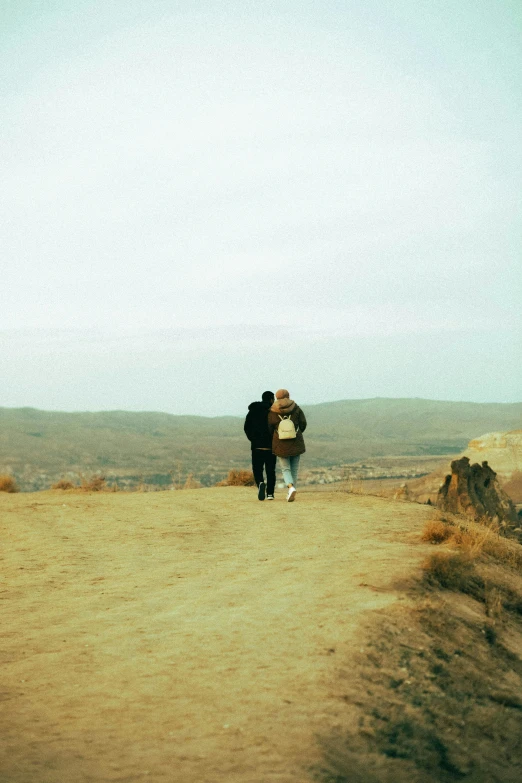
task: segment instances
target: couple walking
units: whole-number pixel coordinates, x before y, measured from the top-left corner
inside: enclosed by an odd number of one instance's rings
[[[252,467],[255,481],[258,488],[258,500],[265,500],[265,494],[268,500],[274,500],[276,460],[279,456],[284,481],[288,489],[287,502],[295,501],[300,455],[305,452],[303,433],[307,425],[305,415],[298,405],[290,398],[289,392],[285,389],[279,389],[275,395],[270,391],[264,391],[261,402],[254,402],[249,405],[244,425],[245,434],[251,443],[252,455]],[[266,485],[264,479],[264,471],[266,471]]]

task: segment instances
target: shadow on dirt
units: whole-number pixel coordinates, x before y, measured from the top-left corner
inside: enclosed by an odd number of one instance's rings
[[[321,783],[453,783],[458,780],[473,783],[518,783],[522,778],[522,662],[519,654],[522,649],[522,575],[518,557],[506,557],[501,541],[496,556],[482,552],[476,560],[459,551],[440,552],[426,560],[423,581],[410,591],[408,606],[401,605],[383,614],[378,623],[367,627],[366,643],[352,666],[338,672],[339,697],[346,703],[347,729],[319,737],[324,763],[310,771],[311,778]]]

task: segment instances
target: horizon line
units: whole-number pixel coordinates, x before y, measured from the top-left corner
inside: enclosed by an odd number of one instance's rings
[[[121,408],[67,410],[50,408],[40,408],[29,405],[21,406],[0,406],[0,411],[33,411],[43,413],[61,413],[70,415],[93,414],[91,415],[116,413],[135,414],[159,415],[188,418],[203,418],[207,419],[230,418],[241,418],[244,414],[229,414],[205,415],[189,413],[172,413],[162,410],[129,409]],[[478,406],[499,405],[506,406],[522,404],[522,400],[513,402],[497,401],[481,401],[440,399],[419,397],[392,397],[374,396],[376,397],[345,398],[334,400],[329,400],[318,403],[302,403],[303,408],[314,408],[322,406],[349,403],[383,401],[406,402],[422,402],[459,405],[469,405]],[[249,402],[244,405],[248,407]]]

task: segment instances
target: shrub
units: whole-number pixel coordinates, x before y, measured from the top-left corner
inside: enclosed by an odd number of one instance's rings
[[[13,476],[6,474],[0,476],[0,492],[15,493],[20,491]]]
[[[503,565],[515,570],[522,568],[522,548],[515,543],[499,537],[488,541],[485,548],[487,554]]]
[[[224,479],[216,484],[216,486],[255,486],[255,480],[252,471],[247,470],[231,469],[226,479]]]
[[[202,487],[202,483],[195,479],[192,473],[190,473],[187,477],[187,478],[183,486],[183,489],[198,489]]]
[[[449,539],[453,534],[453,529],[444,521],[435,519],[433,520],[429,520],[426,524],[421,535],[421,540],[434,544],[439,544]]]
[[[429,520],[425,525],[421,536],[421,540],[436,544],[446,542],[457,547],[471,558],[478,558],[483,553],[492,553],[498,546],[498,525],[493,524],[490,520],[482,524],[472,522],[457,524],[442,518]]]
[[[75,488],[75,485],[70,481],[66,479],[62,478],[52,485],[50,489],[59,490],[67,490]]]
[[[81,489],[85,491],[103,491],[107,489],[106,481],[104,476],[92,476],[90,479],[82,478],[81,485]]]
[[[477,573],[472,559],[464,553],[460,552],[454,553],[440,552],[432,555],[424,561],[425,582],[432,587],[441,587],[452,591],[465,593],[483,601],[484,597],[484,581]]]

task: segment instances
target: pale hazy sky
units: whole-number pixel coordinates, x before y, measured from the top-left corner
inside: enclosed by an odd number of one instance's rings
[[[0,7],[0,266],[0,349],[3,357],[0,406],[73,410],[130,409],[208,414],[239,413],[266,388],[287,387],[301,403],[358,397],[393,396],[484,401],[521,401],[522,203],[522,3],[518,0],[387,0],[228,2],[135,0],[2,0]]]

